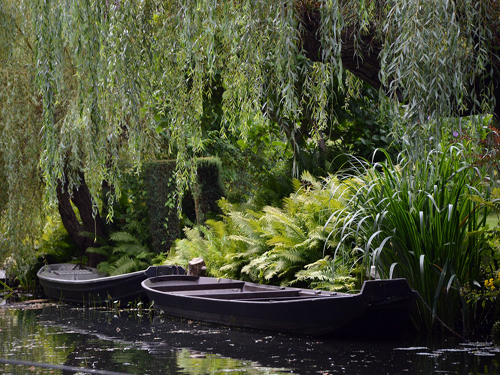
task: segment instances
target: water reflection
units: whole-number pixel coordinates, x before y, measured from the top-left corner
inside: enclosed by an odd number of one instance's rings
[[[316,374],[346,373],[353,374],[449,373],[456,374],[500,373],[500,352],[489,344],[481,343],[461,343],[452,338],[439,339],[429,338],[423,340],[412,337],[401,337],[390,340],[380,338],[368,340],[342,339],[318,339],[226,328],[175,319],[139,315],[125,311],[107,312],[96,310],[55,306],[42,309],[26,310],[0,310],[0,358],[47,363],[127,374],[220,374],[228,372],[236,374],[278,374],[283,373]],[[68,374],[73,372],[0,363],[0,374]]]

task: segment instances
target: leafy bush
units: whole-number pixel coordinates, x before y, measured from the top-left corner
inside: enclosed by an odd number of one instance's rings
[[[71,240],[58,215],[47,216],[43,233],[39,241],[36,245],[36,256],[45,263],[63,263],[67,261],[72,260],[77,257],[81,256],[81,252]],[[38,268],[41,267],[41,264],[37,264]],[[39,270],[36,268],[35,272]]]
[[[492,327],[493,323],[497,320],[500,313],[500,273],[496,270],[495,272],[481,275],[482,282],[481,283],[482,288],[464,286],[461,291],[461,294],[466,301],[469,308],[469,312],[471,319],[475,322],[475,326],[479,328],[476,332],[485,330]]]
[[[222,199],[218,202],[223,212],[222,221],[206,220],[206,226],[199,226],[184,229],[186,238],[177,240],[168,258],[168,263],[175,263],[186,266],[191,258],[198,257],[204,257],[210,274],[217,277],[226,277],[249,280],[248,276],[241,273],[242,268],[254,257],[261,255],[267,248],[265,241],[258,231],[258,213]]]

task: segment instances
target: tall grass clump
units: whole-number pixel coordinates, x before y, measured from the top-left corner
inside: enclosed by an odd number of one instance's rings
[[[438,147],[423,158],[412,158],[409,151],[401,153],[398,162],[394,164],[388,157],[385,163],[372,164],[359,162],[348,173],[351,194],[342,213],[335,216],[343,220],[330,235],[341,238],[335,254],[355,249],[367,275],[372,266],[381,277],[391,278],[404,277],[422,298],[418,302],[413,319],[416,327],[423,330],[433,330],[440,326],[440,320],[454,329],[462,326],[464,330],[471,329],[473,324],[469,319],[467,303],[460,293],[462,287],[478,288],[482,254],[486,250],[480,233],[486,222],[487,207],[483,202],[487,201],[489,193],[485,168],[473,164],[470,157],[471,153],[465,145],[457,144]]]

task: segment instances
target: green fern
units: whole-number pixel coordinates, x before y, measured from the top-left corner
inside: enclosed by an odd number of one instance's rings
[[[328,234],[334,229],[334,222],[329,218],[344,207],[340,196],[345,193],[335,177],[329,177],[323,180],[318,180],[308,173],[304,173],[302,181],[294,180],[296,192],[283,200],[282,208],[267,206],[260,210],[254,210],[250,207],[232,204],[225,200],[219,202],[223,215],[221,221],[207,221],[206,226],[185,230],[186,238],[177,241],[167,261],[185,265],[191,258],[200,256],[205,259],[210,273],[214,276],[244,279],[266,283],[278,283],[284,285],[295,283],[309,284],[330,289],[329,282],[337,288],[341,288],[337,279],[321,278],[317,267],[307,268],[312,264],[332,254],[338,243],[336,239],[329,238]],[[342,285],[351,285],[346,280]],[[316,276],[312,277],[313,271]]]
[[[296,274],[296,280],[291,284],[302,281],[306,282],[313,288],[341,292],[351,291],[356,288],[357,279],[351,275],[351,270],[343,268],[337,267],[336,266],[334,274],[333,262],[329,255],[307,266]]]
[[[131,234],[127,232],[115,232],[110,235],[110,239],[115,242],[118,243],[133,243],[138,244],[140,243],[138,239]]]
[[[96,254],[108,257],[110,256],[110,252],[112,251],[112,247],[110,246],[104,246],[96,248],[92,247],[87,249],[87,252]]]
[[[115,232],[110,235],[110,242],[103,246],[96,248],[88,248],[86,251],[103,255],[107,257],[106,261],[100,263],[97,268],[102,272],[112,275],[116,275],[143,270],[151,265],[154,254],[148,248],[141,244],[137,238],[129,233],[125,232]]]

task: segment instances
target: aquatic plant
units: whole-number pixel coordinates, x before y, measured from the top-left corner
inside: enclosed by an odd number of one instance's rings
[[[487,176],[485,170],[471,163],[469,150],[462,144],[443,146],[430,152],[426,158],[412,158],[410,152],[401,153],[398,163],[394,165],[389,158],[385,163],[371,164],[358,160],[346,174],[352,195],[346,202],[346,209],[336,214],[333,236],[341,239],[335,256],[348,252],[357,254],[367,278],[372,266],[376,267],[376,272],[387,278],[404,277],[421,296],[414,319],[415,326],[425,330],[431,330],[437,326],[440,319],[453,328],[460,321],[465,329],[470,329],[473,324],[469,319],[467,302],[459,293],[462,286],[479,287],[481,258],[486,248],[480,231],[485,225],[488,208],[483,202],[488,200],[489,190],[484,181]]]
[[[7,284],[0,280],[0,288],[1,286],[0,293],[0,300],[5,300],[11,297],[12,297],[15,292],[16,291],[7,285]]]
[[[498,322],[495,322],[491,331],[491,339],[495,346],[500,346],[500,321],[496,321]]]

